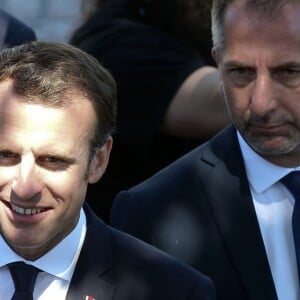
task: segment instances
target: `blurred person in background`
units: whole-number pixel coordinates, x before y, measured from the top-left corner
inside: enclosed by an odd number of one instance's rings
[[[0,50],[18,45],[31,41],[36,40],[36,36],[34,31],[28,26],[15,17],[0,8]]]
[[[118,192],[142,181],[209,138],[230,122],[219,84],[218,73],[211,58],[210,7],[211,1],[195,0],[105,0],[95,2],[94,10],[90,11],[81,27],[77,29],[70,42],[96,57],[112,74],[116,80],[118,88],[118,110],[117,131],[114,137],[114,146],[107,171],[102,180],[96,185],[89,187],[88,193],[92,199],[91,206],[107,221],[113,199]]]

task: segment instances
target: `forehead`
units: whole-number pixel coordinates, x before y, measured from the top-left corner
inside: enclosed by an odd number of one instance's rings
[[[42,140],[49,139],[64,142],[65,138],[77,140],[85,137],[89,138],[91,134],[93,134],[96,121],[96,117],[93,106],[87,99],[83,99],[83,96],[77,95],[78,98],[71,101],[68,105],[60,107],[51,107],[38,104],[27,103],[21,98],[14,94],[11,81],[0,82],[0,133],[9,138],[10,135],[13,138],[17,137],[21,140],[35,142],[41,143]],[[73,93],[73,97],[77,97]]]
[[[273,29],[273,32],[280,32],[288,30],[288,32],[295,34],[299,33],[300,15],[300,2],[287,2],[286,4],[277,6],[272,12],[262,11],[257,8],[251,7],[247,7],[245,0],[235,0],[226,8],[224,15],[223,23],[225,31],[229,29],[240,29],[243,31],[249,28],[249,26],[255,30],[262,29],[262,28]],[[257,30],[257,34],[261,33]],[[238,25],[238,28],[235,27]]]
[[[241,53],[244,51],[250,52],[256,49],[269,49],[269,53],[280,52],[280,56],[284,54],[282,52],[290,53],[292,51],[299,52],[300,48],[300,37],[299,33],[300,23],[300,4],[295,2],[286,4],[275,10],[272,14],[268,13],[259,13],[253,9],[246,8],[245,4],[245,0],[235,0],[227,8],[224,15],[223,24],[225,43],[224,47],[225,53],[236,51]]]

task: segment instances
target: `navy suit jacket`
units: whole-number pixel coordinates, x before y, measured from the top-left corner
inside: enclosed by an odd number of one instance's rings
[[[31,41],[36,40],[36,36],[33,30],[15,17],[0,9],[0,50],[18,45]]]
[[[215,300],[215,291],[211,280],[187,266],[180,263],[170,256],[155,248],[137,239],[110,227],[103,222],[86,206],[85,210],[87,218],[87,232],[83,247],[71,281],[66,300],[80,300],[85,299],[108,300]]]
[[[224,130],[211,140],[195,149],[149,179],[127,191],[121,192],[114,201],[111,216],[111,224],[169,253],[206,274],[214,281],[217,291],[217,299],[236,300],[272,300],[277,298],[273,281],[249,188],[244,165],[237,138],[235,128],[231,126]]]

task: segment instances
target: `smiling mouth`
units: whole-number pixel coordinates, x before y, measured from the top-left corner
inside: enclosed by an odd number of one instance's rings
[[[41,208],[25,208],[12,204],[11,205],[11,210],[20,215],[35,215],[40,213],[46,210],[47,209]]]

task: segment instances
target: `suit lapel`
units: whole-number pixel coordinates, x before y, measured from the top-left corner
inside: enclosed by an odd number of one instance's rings
[[[112,267],[112,254],[110,246],[110,242],[106,226],[91,211],[87,205],[85,205],[85,211],[87,218],[87,231],[86,238],[73,275],[67,295],[66,300],[79,300],[88,299],[87,296],[92,297],[89,299],[104,300],[108,300],[112,299],[115,287],[100,277]]]
[[[215,167],[207,169],[209,173],[206,177],[209,181],[209,187],[217,186],[218,188],[211,188],[207,191],[213,213],[220,232],[224,240],[224,244],[229,256],[241,278],[248,295],[252,299],[277,299],[274,285],[256,215],[250,192],[242,157],[234,128],[233,127],[224,132],[211,142],[211,151],[204,152],[203,159]],[[220,195],[223,195],[221,202]]]

